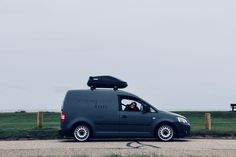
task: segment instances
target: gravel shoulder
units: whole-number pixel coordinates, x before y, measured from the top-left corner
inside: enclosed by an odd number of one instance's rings
[[[119,141],[117,140],[94,140],[89,142],[83,143],[79,143],[72,140],[38,140],[4,141],[0,141],[0,156],[10,157],[21,156],[77,156],[81,155],[96,156],[103,156],[115,154],[124,156],[131,155],[152,155],[177,156],[221,156],[236,157],[236,140],[232,139],[189,139],[185,140],[178,140],[171,142],[162,142],[150,140],[124,140]]]

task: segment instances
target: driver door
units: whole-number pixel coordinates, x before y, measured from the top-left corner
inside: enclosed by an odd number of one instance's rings
[[[120,96],[119,100],[120,104],[119,119],[119,127],[120,135],[124,137],[151,137],[152,135],[152,125],[154,120],[153,117],[153,113],[149,111],[150,112],[144,112],[143,109],[145,108],[143,107],[149,105],[134,97]],[[127,107],[132,103],[136,103],[138,110],[132,111],[132,109],[127,110]]]

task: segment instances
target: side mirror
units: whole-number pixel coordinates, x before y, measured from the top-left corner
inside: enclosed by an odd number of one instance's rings
[[[150,111],[150,107],[148,106],[143,106],[143,113],[151,112]]]

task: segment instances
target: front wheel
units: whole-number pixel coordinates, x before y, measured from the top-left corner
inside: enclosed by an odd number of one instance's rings
[[[77,141],[82,142],[87,141],[89,139],[90,135],[90,130],[88,126],[84,125],[78,125],[74,130],[74,137]]]
[[[174,136],[174,132],[173,128],[169,125],[161,125],[158,129],[157,135],[160,140],[163,141],[168,141],[172,140]]]

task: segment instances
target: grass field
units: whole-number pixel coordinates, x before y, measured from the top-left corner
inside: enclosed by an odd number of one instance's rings
[[[60,123],[60,113],[48,112],[44,112],[43,117],[44,117],[43,128],[38,130],[37,125],[37,113],[0,113],[0,139],[7,139],[11,138],[15,139],[22,138],[34,138],[45,139],[50,138],[50,139],[54,138],[58,138],[58,131]]]
[[[191,131],[192,136],[199,136],[197,135],[204,136],[209,136],[207,135],[214,136],[236,136],[236,112],[223,112],[217,111],[219,112],[208,112],[211,113],[212,123],[212,130],[210,131],[206,130],[204,124],[204,118],[205,112],[175,112],[187,117],[190,122],[191,126]]]
[[[51,139],[59,137],[57,132],[59,128],[60,122],[60,113],[48,112],[44,112],[44,120],[42,129],[37,129],[37,113],[0,113],[0,139],[9,139],[28,138],[47,139]],[[232,136],[236,137],[236,112],[210,112],[212,115],[212,130],[208,131],[204,129],[204,112],[175,112],[187,117],[191,124],[192,136]]]

